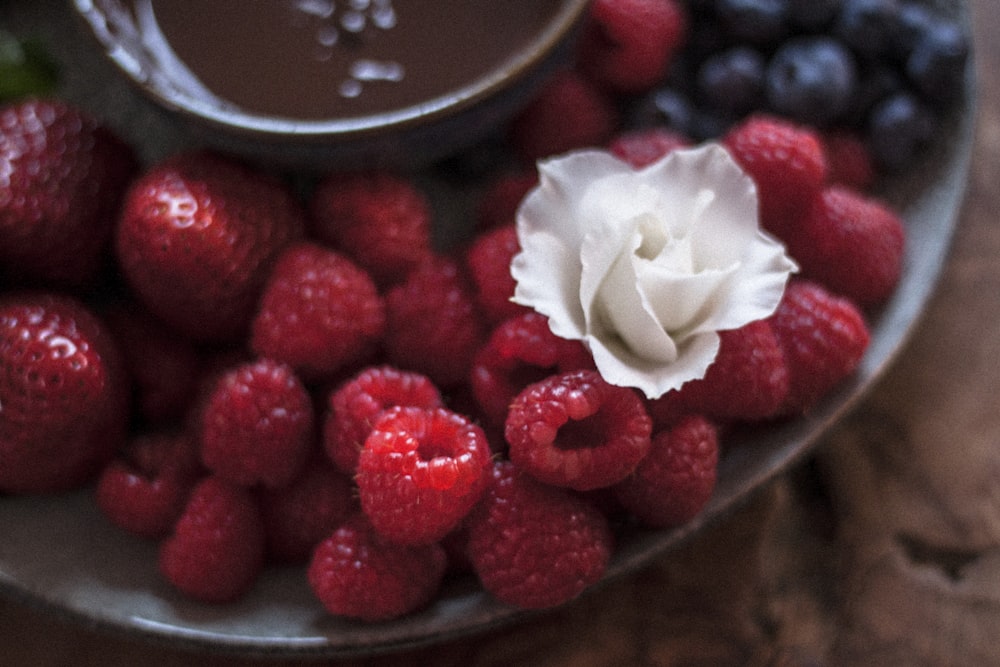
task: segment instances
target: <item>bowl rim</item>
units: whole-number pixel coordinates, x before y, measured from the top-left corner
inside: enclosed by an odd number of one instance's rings
[[[120,0],[73,0],[72,5],[107,58],[143,93],[161,106],[217,131],[260,137],[279,137],[285,140],[352,139],[414,128],[452,117],[500,93],[509,85],[527,79],[572,38],[586,16],[590,0],[559,0],[559,5],[540,31],[536,33],[525,47],[514,52],[483,74],[466,84],[420,103],[389,111],[329,119],[303,119],[262,114],[235,107],[224,107],[199,99],[180,88],[170,85],[170,77],[154,75],[162,71],[144,46],[130,7]]]

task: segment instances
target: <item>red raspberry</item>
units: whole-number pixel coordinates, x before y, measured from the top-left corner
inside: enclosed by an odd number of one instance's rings
[[[427,198],[412,181],[401,176],[380,171],[330,175],[319,183],[311,199],[312,230],[316,238],[340,248],[371,275],[381,287],[398,282],[431,253],[431,207]]]
[[[814,280],[863,307],[876,305],[886,300],[893,292],[901,276],[906,233],[902,220],[887,204],[840,186],[831,186],[823,191],[803,216],[800,227],[788,240],[789,253],[801,264],[803,277]]]
[[[271,561],[279,563],[307,563],[316,545],[326,538],[351,515],[358,510],[352,479],[338,470],[322,456],[316,455],[290,484],[280,489],[263,489],[258,497],[266,535],[267,552]]]
[[[362,508],[374,528],[387,540],[400,544],[426,544],[437,541],[457,526],[480,497],[486,485],[492,453],[482,429],[458,414],[442,408],[432,409],[399,406],[386,410],[376,423],[360,454],[356,479]]]
[[[129,181],[138,167],[132,149],[86,113],[61,101],[28,99],[0,107],[0,172],[3,182],[0,192],[0,270],[10,279],[56,287],[78,288],[94,280],[108,257],[116,211]]]
[[[714,425],[701,416],[691,415],[684,418],[670,429],[659,432],[654,437],[651,451],[632,474],[615,487],[615,494],[620,504],[647,526],[661,528],[675,527],[688,522],[700,513],[712,495],[716,483],[719,452],[718,435]]]
[[[538,175],[535,169],[505,173],[495,178],[487,184],[485,191],[480,195],[475,208],[478,225],[480,229],[487,230],[512,223],[522,200],[538,183]]]
[[[538,159],[557,155],[574,149],[605,144],[618,126],[618,113],[611,101],[587,79],[574,70],[564,70],[555,75],[521,113],[512,120],[510,127],[512,145],[521,159],[528,163],[533,163]]]
[[[307,571],[308,582],[314,594],[331,614],[368,621],[390,620],[416,610],[430,602],[440,587],[447,565],[447,557],[440,545],[408,546],[393,544],[382,540],[360,513],[349,519],[316,547]]]
[[[673,57],[680,49],[686,37],[688,21],[684,7],[674,0],[594,0],[590,5],[588,26],[581,39],[579,61],[582,71],[598,84],[619,92],[636,93],[647,91],[664,79]]]
[[[289,483],[298,473],[313,443],[313,407],[311,397],[289,366],[267,359],[239,366],[222,375],[215,384],[201,412],[201,456],[206,467],[221,478],[238,485],[251,486],[259,483],[271,487],[280,487]]]
[[[481,503],[468,519],[468,554],[474,569],[484,588],[503,602],[525,608],[547,608],[565,603],[599,580],[605,572],[613,549],[613,538],[606,517],[590,503],[565,489],[549,486],[520,471],[512,462],[505,461],[494,464],[491,483]]]
[[[470,387],[478,405],[489,423],[500,425],[504,424],[508,409],[515,397],[528,385],[545,379],[553,374],[594,367],[592,358],[582,342],[560,338],[551,332],[547,317],[533,311],[529,311],[519,316],[511,318],[496,327],[485,344],[477,354],[470,376]]]
[[[636,169],[640,169],[656,162],[674,150],[690,147],[692,142],[685,136],[671,129],[660,127],[654,127],[626,132],[618,135],[611,141],[608,147],[610,152]]]
[[[768,320],[757,320],[737,329],[720,332],[720,350],[702,378],[689,381],[675,392],[670,392],[657,401],[677,400],[685,413],[699,413],[720,421],[759,421],[777,416],[787,398],[789,390],[789,372],[780,343]],[[651,411],[660,413],[659,423],[663,420],[662,407]]]
[[[199,374],[200,354],[188,340],[178,337],[133,302],[117,304],[104,312],[103,317],[119,344],[132,381],[136,414],[155,425],[179,420],[191,405]]]
[[[172,533],[160,544],[159,561],[160,572],[171,585],[190,598],[204,602],[221,603],[233,601],[245,594],[255,583],[264,563],[265,536],[257,505],[248,490],[211,476],[201,481],[194,489]]]
[[[258,312],[252,323],[251,347],[257,354],[290,364],[306,381],[321,378],[367,359],[382,337],[385,327],[385,304],[369,275],[344,255],[309,242],[291,245],[279,258],[266,284]]]
[[[111,457],[124,440],[128,419],[127,385],[119,352],[107,329],[86,306],[72,298],[44,293],[25,293],[0,296],[0,493],[44,493],[68,490],[87,482]]]
[[[478,303],[482,312],[490,323],[497,323],[526,311],[526,307],[512,301],[516,284],[510,270],[511,259],[521,250],[515,227],[513,223],[497,227],[478,236],[467,250],[465,256],[465,262],[474,285]]]
[[[789,368],[790,388],[785,404],[785,412],[802,412],[807,410],[820,398],[856,370],[870,341],[870,335],[862,314],[852,302],[833,294],[818,284],[800,280],[789,285],[776,312],[769,320],[783,351]]]
[[[190,493],[199,479],[202,471],[198,462],[195,445],[186,434],[155,433],[136,437],[124,453],[109,463],[100,474],[95,493],[96,505],[113,524],[134,535],[152,539],[164,537],[170,532],[183,511]]]
[[[863,140],[855,134],[845,131],[830,131],[822,137],[823,148],[828,169],[827,183],[845,186],[863,192],[872,187],[876,177],[873,159]]]
[[[816,132],[788,121],[767,116],[750,116],[732,129],[723,137],[723,143],[737,162],[752,177],[758,189],[760,221],[761,226],[781,240],[786,240],[792,227],[796,224],[801,214],[819,194],[826,180],[827,170],[822,144]]]
[[[173,156],[153,167],[135,182],[126,197],[119,221],[116,243],[119,261],[128,283],[151,312],[183,334],[200,341],[234,340],[245,333],[271,265],[289,242],[303,235],[304,217],[296,200],[285,186],[264,173],[223,157],[204,152]]]
[[[360,452],[375,423],[386,408],[398,406],[408,406],[429,409],[443,406],[442,398],[437,388],[430,379],[423,375],[386,366],[367,368],[343,384],[329,395],[328,408],[324,421],[323,441],[326,453],[339,469],[351,475],[355,474]]]
[[[546,483],[584,491],[612,485],[627,476],[650,449],[651,421],[640,398],[633,390],[608,384],[596,371],[582,370],[555,375],[526,387],[512,402],[505,425],[510,459],[527,473]]]
[[[412,272],[404,282],[394,287],[386,294],[387,328],[384,342],[388,359],[394,365],[427,375],[440,387],[454,385],[466,380],[474,356],[484,337],[482,319],[476,304],[469,281],[456,260],[441,256],[436,256]]]

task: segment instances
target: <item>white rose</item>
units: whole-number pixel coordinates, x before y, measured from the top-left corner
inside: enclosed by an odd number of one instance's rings
[[[547,316],[555,335],[586,342],[602,375],[609,383],[638,388],[652,399],[703,375],[719,351],[718,331],[732,329],[774,313],[790,274],[797,268],[780,243],[758,228],[756,187],[720,144],[708,144],[693,149],[676,151],[638,171],[606,152],[590,149],[539,162],[540,184],[525,198],[518,211],[517,228],[521,251],[513,260],[511,270],[517,284],[514,300]]]

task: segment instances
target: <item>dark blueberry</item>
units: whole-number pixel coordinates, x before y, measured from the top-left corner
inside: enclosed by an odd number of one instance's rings
[[[735,47],[716,54],[705,60],[698,72],[697,82],[700,98],[710,106],[737,114],[743,114],[760,105],[762,97],[765,67],[765,59],[760,53],[749,47]]]
[[[896,54],[900,60],[905,60],[924,36],[940,19],[934,10],[926,4],[919,2],[907,2],[900,5],[898,16],[896,35]]]
[[[783,38],[787,33],[787,0],[716,0],[716,11],[719,21],[725,31],[734,39],[756,45],[772,44]]]
[[[965,31],[955,23],[941,22],[933,25],[916,44],[906,63],[906,74],[917,89],[931,99],[947,101],[961,93],[964,83],[965,70],[969,52],[969,45]]]
[[[801,122],[817,125],[825,125],[838,119],[848,108],[856,87],[857,69],[854,57],[839,41],[823,36],[791,38],[781,46],[769,63],[766,76],[766,91],[768,103],[773,110]]]
[[[873,157],[883,168],[893,171],[909,166],[913,160],[934,136],[937,131],[937,120],[932,110],[914,95],[907,93],[899,93],[884,100],[874,107],[869,118],[867,137],[869,149]]]
[[[834,34],[861,55],[872,58],[877,58],[887,55],[898,41],[896,34],[899,24],[899,16],[900,6],[897,0],[845,0],[833,27]]]
[[[655,91],[641,99],[629,113],[631,123],[639,127],[660,126],[664,125],[689,137],[695,113],[694,106],[685,94],[676,88],[665,87]]]
[[[788,21],[794,27],[800,30],[812,32],[822,30],[830,25],[842,6],[844,0],[787,0],[788,8]]]
[[[858,128],[862,127],[866,122],[870,111],[877,103],[891,96],[904,91],[908,89],[904,76],[896,66],[886,62],[868,63],[859,68],[858,82],[848,108],[843,115],[841,120],[844,124]]]
[[[701,107],[695,109],[686,135],[697,142],[717,139],[723,135],[739,120],[739,116],[727,110],[707,107]]]

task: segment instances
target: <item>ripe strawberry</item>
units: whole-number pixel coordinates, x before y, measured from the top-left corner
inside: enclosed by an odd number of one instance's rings
[[[83,304],[69,297],[40,293],[9,294],[0,298],[0,493],[48,493],[74,488],[89,480],[122,444],[129,417],[127,383],[117,347],[105,327]]]
[[[230,602],[244,595],[255,583],[264,563],[265,547],[265,534],[258,507],[249,490],[225,482],[211,475],[195,486],[171,534],[159,546],[159,571],[171,585],[190,598],[211,603]]]
[[[603,86],[619,92],[634,93],[644,92],[663,80],[674,55],[681,47],[686,37],[687,16],[683,6],[674,0],[595,0],[590,5],[587,28],[581,40],[579,62],[581,70],[594,81]]]
[[[789,252],[801,265],[803,277],[812,279],[863,307],[879,304],[892,294],[901,276],[905,239],[905,228],[899,216],[887,204],[841,186],[830,186],[824,190],[802,217],[799,228],[787,240]]]
[[[551,79],[521,113],[512,120],[510,127],[512,145],[520,158],[527,163],[533,163],[540,158],[549,157],[582,147],[603,145],[611,137],[619,122],[618,112],[608,97],[592,83],[573,69],[559,72]]]
[[[313,407],[311,399],[305,388],[289,366],[269,359],[262,359],[238,366],[219,376],[201,411],[201,427],[199,434],[202,460],[207,468],[220,478],[241,486],[252,486],[259,483],[272,488],[278,488],[287,484],[297,475],[313,444]]]
[[[252,323],[250,346],[259,355],[289,364],[307,381],[327,377],[367,357],[381,338],[385,328],[385,305],[369,275],[346,256],[311,242],[301,242],[288,247],[280,256],[267,280],[258,311]]]
[[[408,178],[383,171],[331,174],[318,184],[310,202],[311,230],[317,239],[340,249],[370,274],[377,284],[383,287],[400,281],[431,253],[431,205],[425,194]]]
[[[28,99],[0,108],[0,172],[3,185],[0,189],[0,267],[11,278],[49,287],[81,288],[94,280],[108,256],[116,211],[122,196],[137,167],[134,152],[107,128],[83,111],[60,101]]]
[[[763,228],[782,240],[786,240],[802,211],[806,209],[819,194],[827,179],[827,168],[823,148],[818,134],[812,130],[785,120],[763,115],[756,115],[748,118],[730,129],[721,141],[737,162],[753,179],[758,190],[760,223]]]
[[[821,285],[803,280],[796,280],[789,285],[776,312],[768,320],[783,351],[789,371],[789,391],[783,407],[785,413],[803,412],[857,369],[870,341],[870,336],[864,317],[853,303],[832,293]]]
[[[117,231],[116,250],[123,273],[138,297],[152,313],[186,336],[199,341],[229,341],[245,333],[272,262],[287,244],[304,233],[304,214],[288,189],[280,182],[259,171],[224,157],[206,151],[176,155],[152,167],[135,182],[126,196]]]

